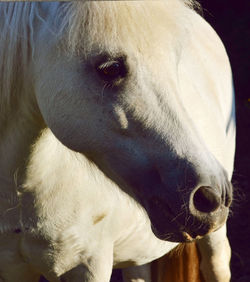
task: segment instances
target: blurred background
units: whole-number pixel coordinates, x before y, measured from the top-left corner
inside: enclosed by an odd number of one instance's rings
[[[232,249],[232,258],[231,262],[232,276],[232,282],[250,282],[250,66],[250,0],[240,0],[236,1],[222,0],[199,0],[202,6],[205,19],[210,23],[220,36],[226,48],[231,63],[234,80],[236,99],[236,108],[237,130],[235,165],[233,180],[234,188],[234,200],[230,217],[228,223],[228,235]]]

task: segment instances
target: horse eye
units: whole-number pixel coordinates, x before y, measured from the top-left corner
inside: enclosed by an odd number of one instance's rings
[[[97,67],[97,70],[99,74],[104,80],[108,80],[108,81],[117,79],[125,76],[126,74],[125,66],[124,66],[123,62],[119,61],[109,61],[102,64]]]

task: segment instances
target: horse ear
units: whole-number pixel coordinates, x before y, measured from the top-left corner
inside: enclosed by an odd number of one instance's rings
[[[151,264],[151,268],[152,282],[185,282],[189,281],[196,282],[203,282],[205,281],[202,276],[200,269],[200,255],[197,246],[195,242],[191,243],[183,244],[180,246],[178,246],[169,253],[161,258],[155,261]]]

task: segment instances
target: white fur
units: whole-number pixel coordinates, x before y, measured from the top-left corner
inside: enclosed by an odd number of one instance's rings
[[[116,138],[119,130],[126,136],[127,130],[136,123],[142,123],[146,128],[155,128],[161,140],[169,139],[173,144],[179,137],[178,121],[174,119],[176,127],[167,127],[165,113],[159,105],[170,104],[182,122],[183,128],[187,128],[188,136],[203,162],[208,164],[207,171],[217,172],[212,161],[214,156],[225,169],[230,180],[233,168],[235,126],[234,122],[232,81],[230,68],[224,47],[211,27],[199,16],[180,0],[163,1],[114,2],[30,3],[11,3],[1,4],[0,11],[1,36],[0,41],[1,100],[0,131],[0,233],[0,281],[38,281],[40,273],[51,281],[83,281],[95,282],[109,281],[112,267],[123,267],[146,264],[172,250],[178,244],[160,240],[152,233],[148,216],[144,208],[110,179],[84,155],[91,151],[94,159],[101,159],[103,148],[121,156],[120,163],[130,161],[120,148],[138,152],[138,162],[145,164],[139,146]],[[102,116],[103,103],[94,104],[93,98],[107,93],[86,69],[81,70],[81,61],[91,63],[91,56],[99,54],[106,50],[111,54],[126,52],[135,81],[121,96],[121,100],[112,109],[112,116]],[[205,237],[198,243],[202,256],[202,271],[207,281],[230,281],[229,259],[230,251],[225,227]],[[149,281],[149,267],[140,267],[136,275],[136,268],[129,268],[124,275],[125,281],[137,281],[138,272],[145,281]],[[162,154],[160,143],[152,144],[143,149],[160,158]],[[185,156],[189,140],[176,149],[178,156]],[[97,120],[103,118],[103,128],[107,124],[112,129],[107,137]],[[23,232],[14,234],[19,228]],[[128,112],[133,113],[131,121]]]

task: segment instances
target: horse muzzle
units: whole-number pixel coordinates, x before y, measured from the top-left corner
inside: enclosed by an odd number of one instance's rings
[[[196,239],[198,239],[218,229],[226,222],[229,211],[229,207],[232,201],[232,187],[230,183],[225,183],[221,189],[213,188],[209,186],[200,186],[192,191],[189,196],[189,201],[176,203],[175,208],[173,204],[169,204],[169,200],[165,201],[160,196],[153,196],[146,205],[146,209],[151,220],[152,230],[157,237],[162,240],[178,242],[190,242]]]
[[[192,241],[218,229],[225,223],[229,212],[229,208],[232,201],[232,187],[228,180],[227,174],[219,163],[212,157],[208,163],[201,159],[195,158],[193,159],[181,158],[175,155],[170,158],[168,153],[168,158],[162,159],[158,155],[151,158],[146,158],[141,161],[136,154],[128,157],[124,157],[122,162],[113,158],[105,159],[102,164],[100,156],[96,161],[101,169],[109,177],[144,207],[150,219],[154,234],[160,239],[168,241],[181,242]],[[124,165],[124,160],[130,160],[129,164]]]

